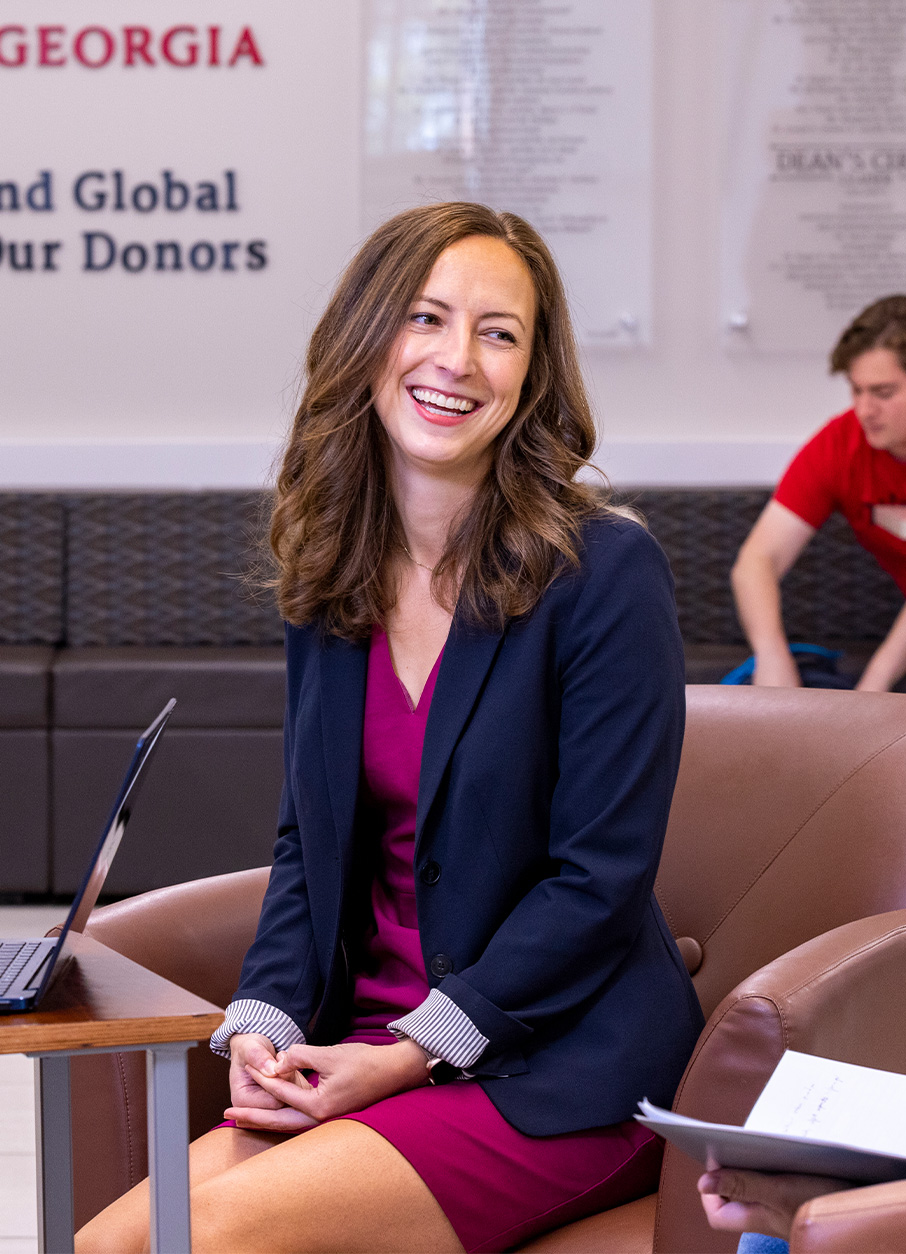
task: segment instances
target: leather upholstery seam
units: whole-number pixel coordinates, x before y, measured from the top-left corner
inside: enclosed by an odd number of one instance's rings
[[[740,1003],[750,1001],[762,1001],[774,1007],[783,1026],[783,1038],[785,1043],[787,1038],[787,1020],[781,1007],[772,994],[752,991],[741,995],[725,1009],[719,1017],[715,1019],[716,1011],[712,1014],[701,1035],[676,1092],[673,1104],[675,1108],[686,1084],[686,1080],[698,1058],[724,1020]]]
[[[824,1211],[814,1216],[808,1216],[804,1221],[804,1227],[819,1227],[829,1219],[844,1220],[849,1216],[885,1212],[903,1213],[904,1205],[902,1201],[895,1202],[865,1204],[859,1205],[853,1203],[831,1212]],[[847,1195],[859,1187],[855,1185],[853,1190],[839,1190]],[[891,1181],[888,1183],[902,1183],[902,1181]]]
[[[123,1059],[123,1055],[116,1052],[113,1056],[120,1075],[120,1079],[122,1087],[124,1106],[124,1114],[126,1126],[126,1137],[128,1161],[128,1177],[131,1189],[139,1182],[136,1175],[133,1147],[133,1124],[131,1106]]]
[[[712,1015],[701,1035],[674,1097],[673,1108],[677,1107],[686,1085],[687,1079],[699,1057],[725,1018],[744,1001],[761,1001],[772,1006],[777,1014],[781,1029],[781,1038],[784,1049],[788,1048],[789,1035],[789,1022],[787,1013],[775,996],[767,993],[753,991],[741,995],[727,1007],[717,1019]],[[886,943],[893,937],[906,934],[906,926],[899,926],[865,943],[858,948],[827,964],[819,971],[812,972],[809,977],[793,987],[784,995],[784,999],[856,958]],[[665,1149],[664,1163],[661,1174],[662,1180],[671,1154],[669,1142]],[[657,1208],[655,1223],[655,1249],[660,1228],[660,1207]]]
[[[906,737],[906,733],[900,733],[878,748],[851,769],[814,807],[786,839],[764,863],[721,916],[700,943],[704,947],[757,884],[775,862],[796,838],[814,819],[827,804],[854,778],[872,762]]]
[[[793,996],[802,989],[852,961],[876,949],[880,946],[888,943],[891,939],[900,935],[906,935],[906,925],[891,929],[883,934],[863,943],[858,949],[852,950],[824,966],[820,971],[814,971],[805,979],[788,991],[785,996]]]
[[[784,1011],[773,996],[765,993],[753,992],[744,994],[726,1008],[719,1017],[715,1019],[716,1011],[709,1018],[700,1036],[675,1094],[671,1109],[677,1109],[688,1079],[699,1057],[723,1021],[741,1002],[758,1000],[773,1006],[781,1026],[781,1038],[785,1050],[788,1046],[788,1022]],[[655,1219],[653,1249],[657,1250],[661,1225],[660,1196],[660,1181]],[[669,1142],[665,1146],[665,1150],[660,1179],[662,1183],[666,1173],[668,1164],[672,1157],[672,1147]]]
[[[838,1203],[835,1208],[823,1207],[818,1213],[805,1215],[801,1218],[796,1217],[791,1234],[791,1243],[797,1235],[807,1236],[821,1233],[828,1223],[845,1224],[849,1221],[858,1220],[864,1216],[903,1216],[904,1205],[902,1200],[888,1202],[863,1204],[849,1202]],[[840,1190],[848,1198],[857,1190]]]

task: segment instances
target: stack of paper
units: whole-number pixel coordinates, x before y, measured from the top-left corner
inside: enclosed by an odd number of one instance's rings
[[[906,1076],[812,1056],[786,1050],[743,1127],[705,1123],[661,1109],[643,1099],[637,1119],[703,1164],[710,1159],[722,1166],[771,1171],[788,1171],[835,1176],[855,1181],[881,1182],[906,1177]]]

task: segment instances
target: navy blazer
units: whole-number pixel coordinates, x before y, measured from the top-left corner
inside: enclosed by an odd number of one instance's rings
[[[627,1119],[643,1095],[668,1106],[704,1022],[695,993],[652,890],[680,756],[684,717],[684,670],[669,567],[659,546],[639,524],[609,515],[585,524],[581,566],[557,577],[532,613],[496,630],[478,629],[454,617],[428,715],[421,768],[415,840],[415,875],[418,922],[428,981],[454,1001],[490,1042],[471,1070],[505,1118],[523,1132],[543,1136]],[[281,1008],[317,1043],[334,1043],[346,1033],[351,1008],[348,942],[365,924],[360,882],[372,859],[357,817],[368,643],[351,643],[311,627],[287,629],[288,695],[285,734],[286,778],[273,868],[255,941],[246,958],[237,995]]]

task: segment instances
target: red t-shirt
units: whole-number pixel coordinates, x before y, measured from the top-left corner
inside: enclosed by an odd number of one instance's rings
[[[817,530],[836,509],[846,518],[859,542],[893,578],[906,596],[906,540],[874,521],[874,506],[906,505],[906,462],[899,461],[887,451],[874,449],[868,444],[854,411],[850,410],[829,422],[797,453],[775,490],[774,498]]]

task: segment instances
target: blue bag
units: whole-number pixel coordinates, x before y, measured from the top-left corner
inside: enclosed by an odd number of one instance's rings
[[[817,645],[802,643],[792,643],[789,648],[796,659],[803,687],[839,689],[847,690],[855,688],[855,677],[837,672],[837,661],[842,655],[841,651],[833,650]],[[720,684],[739,685],[750,685],[755,666],[755,659],[751,656],[722,678]]]

